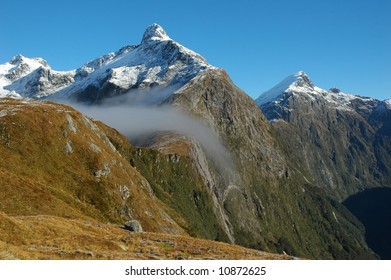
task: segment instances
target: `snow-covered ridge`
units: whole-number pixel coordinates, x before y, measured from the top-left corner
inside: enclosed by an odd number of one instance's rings
[[[0,65],[0,97],[9,97],[14,98],[31,97],[40,98],[51,94],[62,88],[72,82],[73,82],[74,71],[54,71],[44,59],[40,58],[28,58],[19,54],[13,58],[7,63]]]
[[[179,88],[196,76],[199,72],[209,68],[214,68],[200,55],[188,49],[171,39],[160,25],[153,24],[147,28],[139,45],[125,46],[116,52],[110,53],[85,64],[81,67],[75,70],[64,72],[53,71],[43,59],[31,59],[19,56],[0,66],[0,97],[20,97],[61,99],[62,98],[76,98],[86,92],[90,95],[99,90],[111,91],[115,94],[122,94],[136,88],[146,89],[158,86],[162,87]],[[167,91],[163,96],[167,98]],[[13,75],[12,79],[8,78]]]
[[[46,61],[41,58],[27,58],[20,54],[11,59],[10,61],[4,64],[0,65],[0,77],[7,79],[10,81],[12,81],[18,78],[22,75],[31,72],[36,69],[41,67],[50,68]]]
[[[284,99],[287,94],[292,95],[298,95],[313,100],[320,99],[320,98],[328,102],[331,106],[341,110],[352,110],[351,102],[356,99],[360,99],[363,103],[376,100],[368,97],[362,97],[342,92],[338,89],[334,88],[329,90],[325,90],[315,86],[304,71],[301,71],[289,76],[276,86],[262,94],[256,99],[256,103],[260,107],[272,102],[277,104],[284,100]]]
[[[81,67],[76,70],[76,73],[75,80],[79,80],[84,78],[98,69],[108,64],[114,60],[116,60],[123,56],[137,47],[137,46],[133,45],[129,45],[129,46],[122,47],[121,49],[115,52],[110,53],[91,61],[85,64]]]
[[[0,65],[0,97],[10,97],[17,98],[22,96],[15,91],[9,90],[4,88],[10,85],[19,78],[24,76],[41,67],[48,67],[47,62],[40,58],[27,58],[19,54],[11,59],[9,62]]]

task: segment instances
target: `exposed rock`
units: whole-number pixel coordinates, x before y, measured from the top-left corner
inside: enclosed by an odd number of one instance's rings
[[[64,148],[64,152],[69,153],[73,153],[73,149],[70,142],[68,141],[65,146]]]
[[[103,140],[105,144],[109,146],[113,151],[118,152],[114,146],[109,139],[105,136]]]
[[[339,93],[342,91],[340,89],[336,88],[330,88],[330,91],[333,93]]]
[[[141,225],[139,221],[135,220],[131,220],[124,223],[124,229],[127,230],[138,233],[139,232],[143,232],[142,226]]]
[[[101,137],[101,133],[102,134],[100,130],[95,123],[93,123],[90,119],[85,116],[82,117],[83,122],[85,125],[96,133],[98,137]]]
[[[67,113],[66,115],[65,113],[65,116],[68,122],[68,129],[74,133],[77,133],[77,129],[76,127],[73,119],[72,116]]]
[[[98,170],[94,172],[95,177],[100,178],[102,176],[106,176],[110,174],[111,172],[111,170],[109,166],[109,163],[104,163],[103,166],[104,168],[102,170]]]
[[[123,201],[126,201],[130,196],[129,188],[128,187],[124,185],[120,185],[119,188],[119,192],[120,190],[121,197]]]
[[[92,151],[96,153],[101,153],[102,151],[96,144],[92,143],[91,142],[90,146],[89,146]]]

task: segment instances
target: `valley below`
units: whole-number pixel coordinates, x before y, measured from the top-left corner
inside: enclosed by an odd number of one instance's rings
[[[365,227],[366,235],[365,233],[366,240],[371,249],[380,256],[381,259],[390,260],[391,258],[391,244],[390,240],[391,232],[391,189],[387,188],[372,188],[353,195],[346,199],[343,203],[360,221]]]

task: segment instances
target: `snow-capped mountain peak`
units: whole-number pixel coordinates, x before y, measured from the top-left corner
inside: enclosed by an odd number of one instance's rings
[[[148,27],[144,33],[142,40],[142,43],[149,42],[147,41],[154,40],[160,40],[158,41],[166,40],[170,40],[170,38],[165,31],[161,26],[155,23],[154,23]]]
[[[340,109],[350,110],[349,105],[353,99],[361,99],[365,102],[373,99],[371,98],[361,97],[346,93],[343,92],[336,88],[333,88],[329,90],[325,90],[314,85],[308,76],[304,71],[300,71],[287,77],[281,82],[271,89],[263,93],[255,100],[259,107],[271,102],[278,103],[290,96],[300,96],[309,100],[322,99],[334,106]]]
[[[43,58],[28,58],[20,54],[11,59],[10,61],[4,64],[0,65],[0,98],[2,97],[23,98],[21,97],[41,98],[47,96],[68,85],[73,82],[74,71],[62,72],[52,70],[49,64]]]
[[[213,67],[200,55],[171,39],[160,25],[154,23],[147,28],[139,45],[125,46],[116,52],[110,53],[85,64],[78,69],[66,72],[53,71],[44,59],[36,58],[27,58],[21,55],[17,55],[10,62],[0,65],[0,97],[12,97],[46,98],[50,96],[54,99],[75,99],[89,103],[97,102],[102,99],[125,94],[132,92],[132,96],[136,96],[135,89],[142,89],[137,92],[143,95],[141,99],[139,96],[135,99],[149,102],[151,98],[149,90],[153,88],[157,95],[152,98],[157,102],[161,102],[192,79],[200,72]]]
[[[23,96],[25,84],[26,83],[20,82],[24,77],[32,75],[32,73],[41,69],[50,70],[50,66],[48,64],[44,59],[40,58],[28,58],[20,54],[11,59],[10,61],[0,65],[0,97],[8,97],[19,98]]]
[[[19,78],[28,74],[37,69],[42,67],[45,68],[50,69],[50,67],[44,59],[40,58],[27,58],[20,54],[11,59],[10,61],[4,64],[0,65],[0,80],[2,80],[1,86],[5,86],[9,84]]]
[[[275,100],[284,93],[287,92],[311,90],[314,90],[314,86],[312,82],[304,71],[300,71],[296,73],[291,75],[290,75],[283,80],[278,84],[276,86],[260,95],[256,100],[256,102],[259,106]]]
[[[288,77],[271,89],[260,95],[256,100],[257,105],[262,109],[269,119],[275,119],[277,114],[271,113],[278,108],[278,110],[291,110],[295,103],[307,104],[308,109],[315,104],[323,104],[334,109],[346,111],[354,111],[358,112],[362,115],[368,115],[379,105],[380,101],[373,98],[358,96],[342,92],[342,91],[336,88],[332,88],[329,90],[322,89],[314,85],[305,72],[300,71]],[[385,108],[388,102],[384,102]]]
[[[132,102],[149,103],[152,99],[157,103],[161,102],[168,97],[176,90],[188,82],[200,72],[207,68],[212,68],[202,56],[190,50],[171,39],[160,25],[156,24],[152,24],[145,31],[140,45],[130,46],[123,48],[119,51],[102,57],[85,65],[76,71],[75,83],[55,94],[52,98],[68,98],[75,99],[89,103],[97,102],[101,99],[121,95],[127,93],[129,98]],[[157,96],[151,97],[151,93],[147,91],[153,88]],[[136,92],[134,89],[141,89]]]
[[[22,55],[23,54],[18,54],[18,55],[12,58],[9,63],[16,66],[23,64],[27,64],[27,65],[31,66],[32,70],[33,70],[40,67],[50,68],[49,64],[42,58],[28,58]]]
[[[303,87],[304,86],[308,87],[313,88],[314,86],[312,82],[308,76],[304,71],[300,71],[295,74],[292,76],[296,77],[295,85]]]

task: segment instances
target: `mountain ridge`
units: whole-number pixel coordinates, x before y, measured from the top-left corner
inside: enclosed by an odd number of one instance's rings
[[[389,99],[382,101],[371,97],[367,97],[346,93],[337,88],[332,88],[328,90],[325,90],[314,85],[308,75],[304,71],[300,71],[296,73],[291,75],[290,75],[283,80],[274,87],[267,91],[263,93],[257,98],[255,99],[259,107],[260,107],[270,102],[278,102],[278,100],[282,98],[284,94],[292,93],[295,94],[306,94],[311,97],[316,97],[314,96],[319,95],[331,104],[334,103],[335,106],[339,106],[340,109],[349,109],[349,105],[354,99],[358,99],[367,102],[376,101],[385,103],[386,105],[389,103]]]

